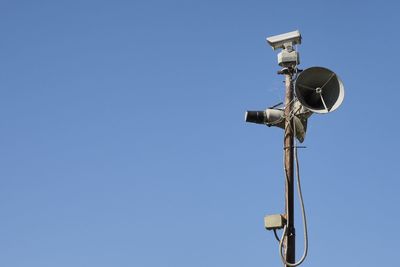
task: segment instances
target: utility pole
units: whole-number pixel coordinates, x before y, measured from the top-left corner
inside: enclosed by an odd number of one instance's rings
[[[275,126],[284,129],[284,159],[285,181],[285,214],[276,214],[264,216],[264,225],[267,230],[273,230],[279,245],[279,253],[285,267],[297,267],[305,260],[308,250],[308,240],[306,216],[300,183],[300,177],[298,167],[297,151],[294,142],[295,137],[302,144],[306,134],[308,118],[314,113],[324,114],[332,112],[340,106],[344,98],[344,87],[342,82],[334,72],[326,68],[320,67],[312,67],[303,71],[296,68],[300,64],[299,55],[295,46],[301,44],[301,35],[299,30],[269,37],[266,40],[273,50],[281,49],[278,55],[278,64],[283,68],[277,73],[285,76],[285,91],[284,108],[278,108],[282,103],[260,111],[246,111],[245,121],[270,126]],[[304,239],[304,253],[296,263],[295,250],[294,202],[294,158],[296,158],[298,192],[303,221]],[[283,228],[283,233],[280,238],[276,231]]]
[[[295,262],[295,239],[294,216],[294,141],[293,108],[293,86],[292,82],[293,68],[288,68],[283,71],[285,78],[285,112],[284,110],[285,118],[284,141],[284,146],[285,160],[284,164],[285,168],[285,210],[287,229],[284,244],[285,248],[284,255],[287,262],[291,263]]]

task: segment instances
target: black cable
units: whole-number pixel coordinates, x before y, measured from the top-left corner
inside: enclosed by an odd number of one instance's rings
[[[276,229],[273,229],[274,234],[277,241],[280,242],[279,236],[277,234]]]

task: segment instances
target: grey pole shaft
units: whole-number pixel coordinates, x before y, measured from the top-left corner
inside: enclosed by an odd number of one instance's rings
[[[289,68],[289,72],[285,74],[285,85],[286,89],[285,96],[285,125],[284,138],[285,168],[286,172],[285,183],[285,206],[287,225],[287,233],[284,241],[285,249],[285,256],[286,262],[293,263],[295,262],[295,239],[294,216],[294,139],[293,124],[294,122],[291,116],[293,108],[293,96],[294,98],[292,79],[292,70]]]

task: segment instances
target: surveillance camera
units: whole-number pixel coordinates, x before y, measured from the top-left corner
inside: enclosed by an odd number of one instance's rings
[[[286,48],[286,44],[293,45],[297,44],[301,44],[301,36],[300,32],[298,30],[274,36],[273,36],[266,38],[267,42],[272,46],[273,50],[275,50],[281,48]]]

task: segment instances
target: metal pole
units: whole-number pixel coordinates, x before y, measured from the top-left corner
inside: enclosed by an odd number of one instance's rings
[[[287,232],[284,242],[285,248],[285,256],[286,262],[293,263],[295,262],[295,239],[294,216],[294,140],[293,123],[294,123],[292,114],[293,106],[293,86],[292,81],[293,69],[288,68],[285,74],[285,127],[284,136],[285,170],[286,174],[285,181],[285,204]]]

